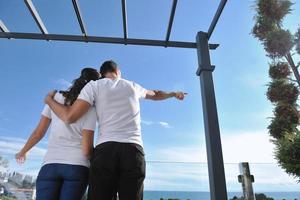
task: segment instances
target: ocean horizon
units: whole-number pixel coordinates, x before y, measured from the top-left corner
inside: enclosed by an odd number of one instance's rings
[[[210,193],[208,192],[194,191],[151,191],[147,190],[149,191],[144,191],[144,200],[160,200],[161,198],[166,199],[170,199],[170,198],[182,200],[210,200]],[[274,198],[274,200],[284,200],[282,199],[289,200],[296,200],[294,199],[300,200],[300,192],[295,191],[293,192],[255,192],[258,193],[263,193],[270,197]],[[238,197],[242,196],[242,192],[228,192],[228,199],[233,198],[231,197],[238,196]]]

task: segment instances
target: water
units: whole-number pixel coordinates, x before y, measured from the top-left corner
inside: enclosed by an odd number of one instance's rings
[[[183,200],[210,200],[210,197],[209,192],[188,192],[168,191],[145,191],[144,194],[144,200],[160,200],[160,198],[162,198],[166,199],[171,198]],[[300,192],[262,192],[265,193],[268,197],[272,197],[276,200],[283,200],[281,199],[289,200],[293,200],[297,199],[300,200]],[[229,192],[229,198],[231,198],[234,196],[241,196],[241,193],[233,192]]]

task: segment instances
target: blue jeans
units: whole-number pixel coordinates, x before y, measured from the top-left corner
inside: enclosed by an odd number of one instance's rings
[[[36,200],[81,200],[86,190],[88,183],[89,170],[86,166],[63,164],[59,164],[53,163],[55,164],[47,164],[42,167],[38,175],[36,183]]]

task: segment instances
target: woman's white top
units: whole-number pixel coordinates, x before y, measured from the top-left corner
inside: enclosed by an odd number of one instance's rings
[[[59,118],[55,114],[47,104],[42,111],[42,115],[50,119],[51,119],[51,124],[49,137],[48,144],[48,148],[46,154],[44,158],[43,165],[51,163],[55,163],[76,165],[80,165],[89,167],[89,161],[87,157],[83,155],[82,148],[82,130],[95,130],[97,117],[96,116],[95,108],[91,107],[87,113],[82,117],[74,123],[70,124],[65,123]],[[64,99],[63,94],[57,93],[54,98],[58,103],[64,104]]]

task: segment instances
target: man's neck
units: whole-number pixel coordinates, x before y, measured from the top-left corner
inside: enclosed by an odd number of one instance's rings
[[[115,76],[113,77],[106,77],[109,78],[111,80],[121,79],[120,78],[119,76]]]
[[[104,77],[106,78],[110,78],[108,79],[114,80],[120,77],[117,76],[117,74],[111,73],[112,74],[108,74]]]
[[[119,78],[120,77],[107,77],[108,79],[115,80]]]

